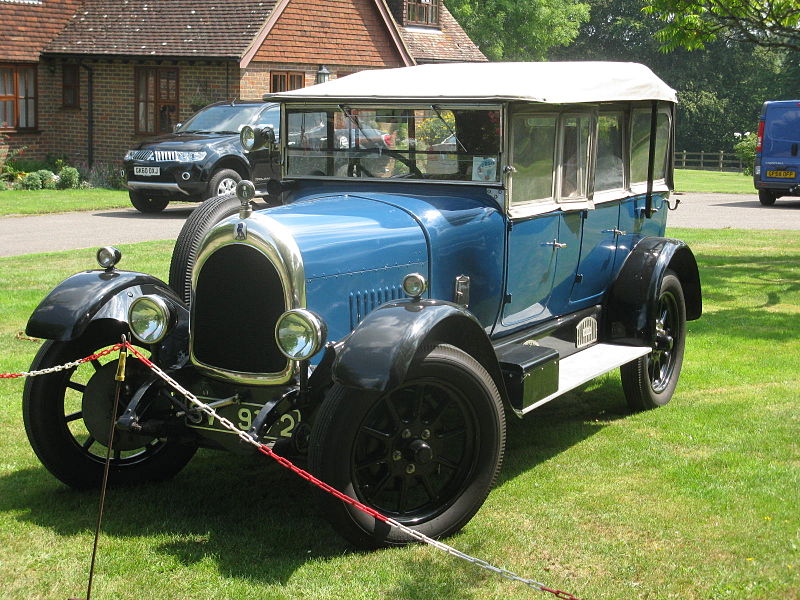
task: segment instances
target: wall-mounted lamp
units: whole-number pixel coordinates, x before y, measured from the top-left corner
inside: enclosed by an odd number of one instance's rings
[[[330,78],[331,73],[325,65],[321,65],[316,73],[316,80],[315,80],[317,84],[327,82]]]

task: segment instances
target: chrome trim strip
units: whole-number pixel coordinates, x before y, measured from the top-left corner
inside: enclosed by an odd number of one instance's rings
[[[194,299],[198,276],[204,264],[212,254],[224,246],[235,244],[250,246],[266,257],[274,266],[279,276],[284,292],[284,303],[286,310],[306,308],[306,296],[304,266],[302,256],[294,238],[289,230],[279,222],[266,215],[256,213],[244,221],[236,215],[221,222],[209,232],[199,253],[192,273],[190,331],[190,361],[200,369],[208,374],[239,384],[252,385],[272,384],[276,385],[285,384],[291,379],[298,367],[297,361],[287,360],[287,367],[278,373],[252,373],[224,370],[203,363],[196,358],[194,351]],[[235,239],[237,224],[247,223],[247,237],[245,241]],[[243,307],[231,307],[231,310],[239,310]]]
[[[167,190],[175,192],[180,192],[186,195],[191,195],[190,192],[183,190],[177,183],[155,182],[128,181],[124,184],[128,189],[135,190],[145,189],[143,190],[154,189]]]

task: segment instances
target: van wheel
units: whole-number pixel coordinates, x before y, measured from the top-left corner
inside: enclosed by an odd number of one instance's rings
[[[149,197],[141,192],[133,191],[129,191],[129,197],[132,204],[137,210],[143,213],[155,213],[160,212],[169,204],[169,199]]]
[[[776,202],[777,196],[772,192],[768,190],[759,190],[759,200],[762,205],[767,206],[771,206]]]
[[[207,190],[206,199],[218,196],[226,195],[234,193],[236,186],[243,178],[238,173],[231,169],[220,169],[213,174],[209,182]]]
[[[499,394],[491,377],[477,361],[459,349],[447,344],[424,349],[411,367],[405,381],[396,388],[377,397],[337,385],[329,391],[316,418],[310,441],[309,464],[311,471],[326,483],[384,515],[430,537],[439,538],[454,534],[468,522],[484,502],[498,474],[503,459],[505,440],[505,418]],[[326,493],[322,498],[324,513],[338,532],[356,546],[368,548],[407,544],[415,539]]]
[[[668,270],[662,279],[654,322],[656,337],[652,352],[621,367],[621,378],[626,400],[632,410],[645,410],[663,406],[669,402],[675,390],[681,369],[685,348],[686,326],[686,315],[685,302],[681,284],[674,272]]]
[[[169,273],[169,286],[188,304],[190,300],[191,278],[192,270],[196,260],[201,241],[213,226],[223,219],[237,212],[241,206],[235,195],[228,194],[211,198],[201,203],[190,215],[185,222],[177,238],[172,255]]]

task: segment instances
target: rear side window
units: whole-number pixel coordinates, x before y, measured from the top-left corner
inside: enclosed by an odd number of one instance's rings
[[[623,155],[624,149],[623,140],[623,132],[624,114],[620,112],[610,113],[601,112],[598,117],[597,154],[595,180],[595,191],[600,191],[620,189],[624,187],[624,162]]]
[[[513,165],[516,170],[512,182],[512,203],[517,204],[551,200],[553,196],[553,176],[555,152],[557,136],[557,115],[523,115],[513,116],[511,129],[512,133],[511,148]]]
[[[647,182],[651,116],[651,110],[634,110],[631,125],[631,183]],[[657,115],[655,156],[653,179],[657,181],[665,178],[667,161],[667,150],[669,146],[670,120],[668,113],[660,111]]]

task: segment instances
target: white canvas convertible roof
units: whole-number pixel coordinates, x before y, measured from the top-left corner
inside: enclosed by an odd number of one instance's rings
[[[265,100],[285,101],[360,102],[401,100],[420,101],[527,101],[553,104],[647,100],[661,100],[676,103],[676,93],[647,67],[638,63],[604,62],[505,62],[501,63],[464,63],[430,64],[400,68],[361,71],[329,82],[286,92],[264,95]]]

